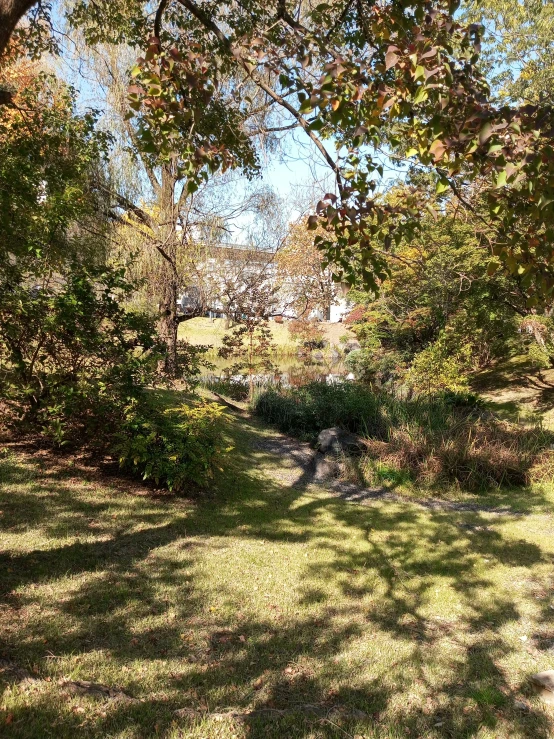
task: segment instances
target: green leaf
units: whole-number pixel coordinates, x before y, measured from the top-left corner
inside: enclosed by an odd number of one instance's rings
[[[318,131],[322,129],[324,127],[325,123],[321,118],[317,118],[311,122],[309,126],[309,129],[313,131]]]
[[[493,128],[490,122],[486,122],[480,130],[479,133],[479,144],[481,145],[485,144],[488,139],[492,136],[493,132]]]
[[[425,87],[423,85],[419,87],[417,92],[414,98],[414,104],[417,104],[422,102],[428,98],[428,93]]]
[[[440,194],[445,191],[449,189],[449,183],[447,179],[446,178],[442,178],[437,182],[436,189],[436,194]]]
[[[498,188],[502,187],[506,185],[507,178],[507,174],[505,170],[501,170],[498,174],[496,180],[496,187]]]

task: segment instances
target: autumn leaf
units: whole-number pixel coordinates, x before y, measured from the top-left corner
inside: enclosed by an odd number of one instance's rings
[[[439,161],[443,156],[446,149],[445,144],[440,139],[436,139],[432,144],[429,149],[429,153],[434,157],[435,162]]]
[[[399,55],[395,52],[398,51],[397,47],[391,46],[387,51],[385,57],[385,68],[387,71],[391,68],[394,67],[399,59]]]

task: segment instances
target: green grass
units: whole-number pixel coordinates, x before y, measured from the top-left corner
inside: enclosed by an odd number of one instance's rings
[[[222,340],[227,332],[224,319],[212,319],[200,317],[181,323],[179,327],[179,339],[185,339],[194,345],[203,344],[210,345],[217,349],[222,346]],[[298,351],[298,347],[296,342],[292,341],[286,324],[279,324],[273,321],[269,323],[273,341],[276,345],[279,352],[289,352],[294,353]]]
[[[526,357],[514,357],[479,373],[472,379],[472,388],[485,399],[490,410],[503,419],[522,424],[533,425],[539,422],[546,428],[554,430],[554,369],[544,370],[540,374],[530,366]]]
[[[210,345],[217,349],[222,345],[222,339],[226,332],[224,319],[212,319],[200,317],[181,323],[179,327],[179,339],[185,339],[194,345],[203,344]],[[292,340],[288,328],[288,323],[278,323],[270,320],[269,325],[273,341],[277,348],[277,353],[286,354],[296,354],[298,350],[298,342]],[[333,345],[339,345],[340,337],[347,334],[354,338],[354,334],[342,323],[324,323],[320,324],[326,339]]]
[[[503,515],[481,512],[430,510],[413,504],[376,501],[365,507],[345,502],[312,485],[301,471],[285,468],[283,456],[264,450],[264,439],[275,434],[248,420],[229,419],[229,434],[236,448],[223,462],[209,497],[196,501],[153,495],[136,483],[101,475],[83,462],[12,450],[0,462],[0,656],[32,672],[34,682],[5,682],[0,715],[0,735],[14,737],[231,738],[262,737],[456,737],[551,737],[553,712],[530,695],[529,674],[552,667],[552,601],[554,542],[552,490],[494,492],[478,498],[479,504],[511,506],[514,512]],[[89,680],[122,688],[138,700],[132,703],[68,694],[62,680]],[[295,708],[310,704],[362,710],[368,718],[318,717]],[[213,717],[213,713],[263,707],[287,709],[292,712],[239,719]],[[200,718],[176,717],[175,708],[198,709]],[[529,712],[515,710],[515,699],[529,701]]]

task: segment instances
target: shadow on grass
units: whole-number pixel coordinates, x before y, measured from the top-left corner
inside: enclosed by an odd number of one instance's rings
[[[312,491],[309,468],[299,459],[298,478],[285,488],[258,472],[264,465],[277,463],[271,445],[257,444],[257,426],[233,425],[235,448],[217,482],[217,496],[193,504],[188,501],[137,499],[105,489],[93,491],[87,471],[49,472],[19,461],[2,460],[0,532],[27,537],[19,548],[0,550],[1,598],[11,626],[0,630],[1,655],[23,666],[36,665],[39,678],[60,677],[47,655],[63,660],[79,654],[93,674],[77,676],[101,682],[116,681],[140,701],[115,703],[88,712],[86,722],[61,700],[56,687],[11,703],[10,735],[70,737],[82,731],[88,736],[238,736],[246,726],[253,737],[306,737],[346,735],[472,737],[487,727],[498,736],[549,737],[548,721],[540,711],[517,712],[512,683],[502,665],[516,649],[500,632],[520,619],[518,601],[496,588],[490,569],[500,567],[509,572],[544,564],[545,558],[536,544],[502,535],[503,518],[493,528],[483,514],[422,510],[407,504],[360,507]],[[218,580],[224,613],[212,615],[209,605],[212,586],[202,569],[205,554],[220,557],[224,569],[242,547],[262,543],[283,549],[264,555],[264,566],[301,545],[308,548],[294,586],[297,590],[293,604],[272,594],[255,613],[239,618],[243,604],[232,583]],[[225,717],[216,729],[201,713],[229,710],[268,709],[241,720]],[[460,607],[457,618],[435,598],[435,589],[447,586]],[[189,707],[199,712],[195,718],[175,718],[174,710]],[[44,615],[31,615],[38,601],[50,599]],[[274,570],[287,587],[286,568]],[[332,712],[334,705],[347,709],[338,719]],[[317,716],[303,708],[318,705]]]

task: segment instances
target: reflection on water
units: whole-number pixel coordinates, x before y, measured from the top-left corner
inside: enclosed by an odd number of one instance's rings
[[[319,381],[331,384],[354,379],[354,375],[349,371],[340,357],[332,356],[326,357],[322,353],[320,357],[314,356],[308,359],[294,358],[279,358],[273,359],[274,371],[254,375],[254,384],[258,386],[279,385],[285,387],[299,387],[314,381]],[[240,383],[249,383],[248,375],[231,375],[226,360],[212,362],[216,369],[203,374],[201,381],[205,383],[221,380],[229,380]]]

